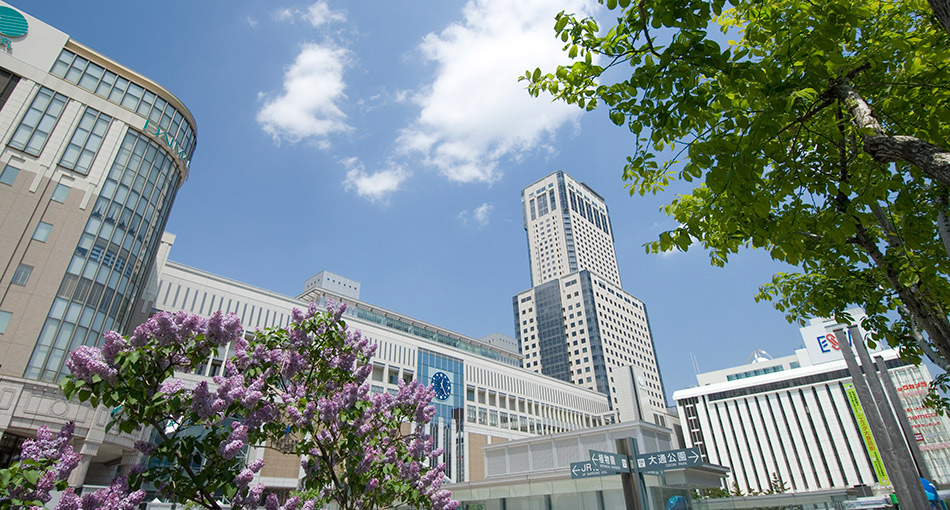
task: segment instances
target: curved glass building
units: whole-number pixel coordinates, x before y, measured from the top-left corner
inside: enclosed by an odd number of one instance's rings
[[[144,318],[135,308],[151,269],[175,195],[187,176],[196,144],[196,127],[192,115],[180,100],[159,84],[71,39],[68,35],[0,1],[0,379],[0,465],[8,452],[17,451],[17,441],[43,423],[53,427],[68,419],[77,421],[77,432],[83,433],[84,418],[96,423],[95,410],[62,401],[54,385],[63,375],[66,354],[81,345],[97,345],[106,330],[125,332]],[[84,464],[109,463],[128,453],[124,440],[101,437],[84,448]]]

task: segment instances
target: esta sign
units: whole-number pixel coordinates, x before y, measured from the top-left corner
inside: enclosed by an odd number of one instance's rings
[[[186,166],[191,162],[188,159],[186,150],[184,149],[172,135],[158,125],[147,120],[142,130],[162,140],[181,160],[185,162]]]
[[[12,42],[10,38],[16,38],[26,35],[28,31],[28,23],[24,16],[19,12],[12,8],[4,6],[0,6],[0,46],[5,47],[8,51],[12,51]]]
[[[817,336],[816,340],[820,351],[824,353],[830,353],[834,351],[840,351],[841,347],[835,334],[831,333]],[[853,341],[850,332],[847,332],[847,336],[849,345],[853,345]]]

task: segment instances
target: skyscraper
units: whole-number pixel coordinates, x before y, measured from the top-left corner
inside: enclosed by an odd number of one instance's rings
[[[524,227],[527,234],[533,287],[513,297],[515,329],[525,368],[605,393],[618,417],[620,408],[635,408],[637,418],[664,424],[666,403],[644,302],[622,289],[613,240],[613,231],[604,199],[585,184],[575,180],[561,170],[547,176],[523,189],[522,196]],[[621,402],[621,395],[632,396],[638,402]],[[635,391],[620,386],[632,382],[636,385]]]
[[[524,225],[528,238],[532,285],[537,286],[556,278],[585,269],[593,271],[617,287],[621,284],[606,203],[602,197],[586,185],[573,179],[562,170],[549,175],[524,189],[522,195]]]

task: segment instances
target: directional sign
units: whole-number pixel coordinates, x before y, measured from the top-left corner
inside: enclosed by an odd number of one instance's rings
[[[593,450],[589,450],[591,461],[594,466],[602,470],[607,470],[617,472],[632,472],[632,465],[627,455]]]
[[[616,475],[617,473],[613,471],[602,470],[595,467],[592,461],[584,461],[582,462],[575,462],[571,463],[571,478],[573,479],[604,476],[611,475]]]
[[[699,465],[703,463],[701,453],[697,447],[684,449],[641,454],[636,457],[637,467],[640,471],[662,471]]]

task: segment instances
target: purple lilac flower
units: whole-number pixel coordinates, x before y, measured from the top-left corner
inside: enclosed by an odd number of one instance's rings
[[[164,394],[173,395],[179,392],[184,388],[184,384],[181,379],[175,378],[177,379],[169,379],[163,382],[160,387],[159,392]]]
[[[218,346],[222,346],[227,344],[242,335],[242,329],[239,318],[233,312],[223,316],[219,310],[208,319],[205,332],[205,338],[211,343]]]
[[[134,449],[146,455],[150,455],[154,452],[157,447],[157,444],[147,441],[136,441],[134,444]]]
[[[248,440],[248,427],[238,422],[232,422],[232,430],[229,434],[227,439],[219,446],[218,452],[224,459],[229,460],[234,458],[244,447]]]
[[[101,350],[103,358],[107,364],[112,365],[114,364],[115,355],[125,348],[126,342],[124,338],[116,332],[109,330],[103,336],[105,342]]]
[[[115,383],[117,375],[117,370],[109,365],[106,361],[100,349],[89,346],[81,346],[70,354],[66,362],[66,365],[74,376],[88,383],[93,383],[93,377],[97,375],[104,380],[111,384]]]

